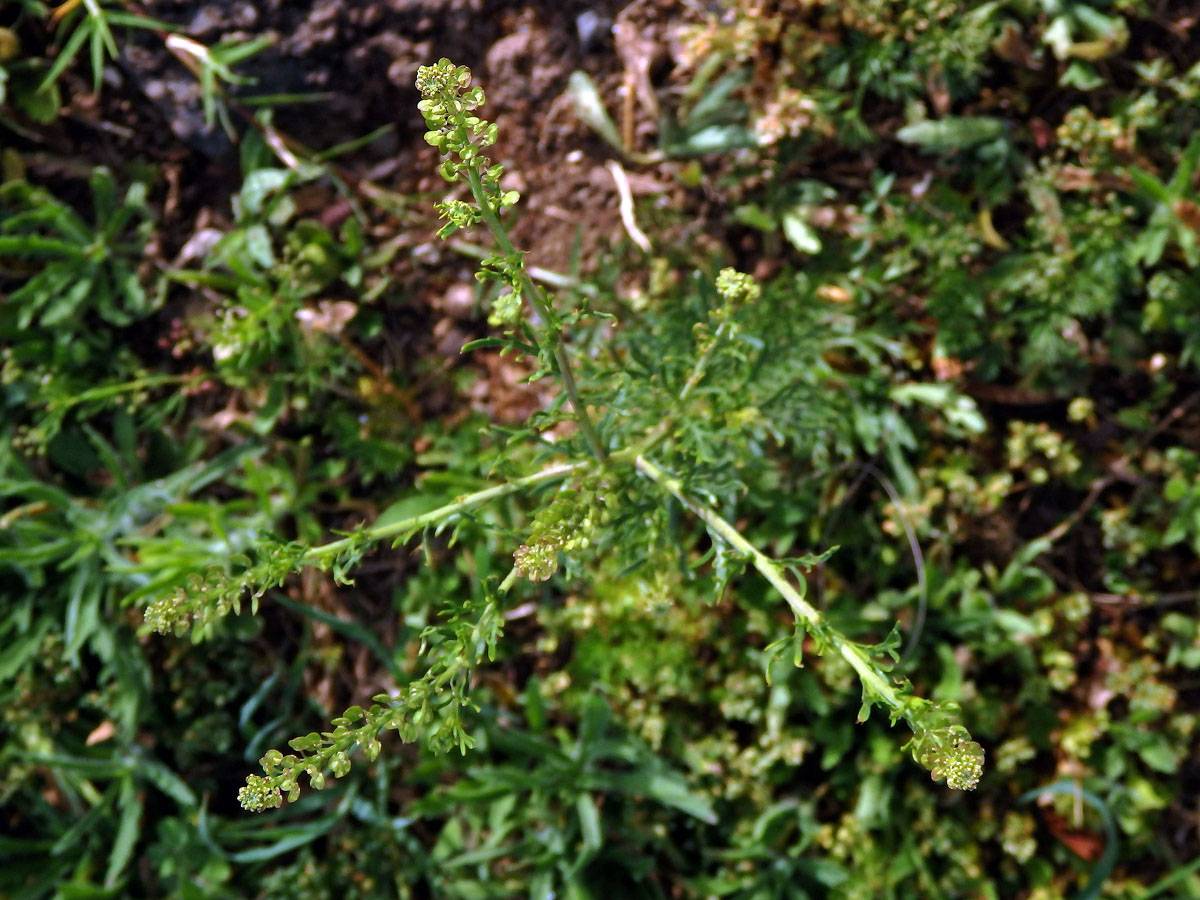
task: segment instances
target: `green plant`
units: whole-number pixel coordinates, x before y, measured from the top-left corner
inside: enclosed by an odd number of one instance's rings
[[[100,92],[106,59],[116,59],[119,53],[113,33],[114,26],[169,31],[172,26],[126,10],[125,0],[66,0],[55,9],[50,19],[58,26],[58,35],[64,41],[42,82],[43,89],[55,83],[86,45],[92,78],[93,91]]]
[[[1183,151],[1175,172],[1170,181],[1165,183],[1153,175],[1137,167],[1131,167],[1129,173],[1134,182],[1138,198],[1150,206],[1151,214],[1145,229],[1130,249],[1132,261],[1154,266],[1162,258],[1168,242],[1173,239],[1186,265],[1193,270],[1200,264],[1200,245],[1197,238],[1197,227],[1200,222],[1200,207],[1193,198],[1192,180],[1200,161],[1200,136],[1195,136]]]
[[[562,311],[530,276],[500,217],[519,198],[501,187],[503,169],[482,154],[497,138],[497,128],[476,114],[485,97],[466,69],[444,60],[418,73],[427,141],[442,153],[441,174],[470,191],[466,199],[452,197],[438,204],[444,237],[480,222],[488,226],[496,243],[477,277],[500,285],[490,319],[506,336],[474,343],[528,356],[536,369],[531,377],[557,376],[564,391],[560,399],[509,440],[496,468],[529,472],[422,513],[367,527],[328,545],[264,543],[232,567],[197,573],[176,590],[148,605],[145,625],[158,632],[204,632],[239,605],[248,590],[256,599],[302,566],[319,566],[344,582],[367,549],[388,539],[399,544],[420,533],[428,540],[449,526],[462,541],[483,504],[519,492],[533,492],[565,482],[537,512],[507,576],[485,579],[483,600],[452,604],[444,623],[423,632],[428,668],[395,697],[380,695],[371,708],[354,707],[332,722],[333,730],[293,739],[291,755],[274,749],[263,757],[264,776],[250,776],[239,797],[246,808],[259,811],[299,797],[301,776],[317,789],[348,772],[355,747],[376,758],[382,732],[395,729],[406,742],[421,739],[437,750],[472,746],[460,713],[470,706],[469,674],[496,651],[505,599],[523,577],[535,582],[551,577],[564,561],[573,572],[595,546],[625,546],[626,557],[661,540],[662,513],[677,503],[703,523],[721,585],[752,566],[782,595],[795,617],[795,632],[766,650],[799,662],[807,642],[819,654],[833,654],[848,663],[862,685],[861,722],[877,704],[914,731],[908,746],[916,760],[953,788],[974,788],[982,770],[983,751],[958,720],[955,706],[919,699],[882,661],[899,646],[896,632],[876,647],[850,639],[806,599],[803,572],[826,557],[810,555],[776,559],[758,550],[720,510],[770,470],[766,459],[752,472],[722,472],[715,462],[745,456],[744,439],[780,432],[767,396],[757,405],[746,395],[722,415],[706,407],[750,366],[763,367],[774,361],[763,335],[752,330],[763,289],[750,277],[727,268],[719,274],[706,316],[689,328],[677,319],[675,348],[657,351],[673,365],[669,376],[636,378],[638,366],[626,367],[619,355],[593,364],[577,357],[567,340],[567,326],[592,330],[597,315],[585,304]],[[634,399],[657,420],[620,414]],[[575,430],[551,442],[547,434],[569,422]],[[760,391],[772,381],[759,373]]]
[[[47,264],[10,296],[20,310],[16,319],[17,328],[26,328],[35,323],[46,329],[94,310],[103,320],[116,325],[125,325],[150,311],[155,297],[148,295],[135,271],[141,250],[151,224],[147,215],[145,182],[134,181],[121,198],[112,173],[100,167],[91,176],[92,221],[86,221],[67,204],[24,181],[12,181],[0,188],[4,217],[0,233],[0,253],[5,259],[47,260]]]
[[[417,203],[373,209],[362,183],[297,161],[265,118],[242,137],[242,189],[176,144],[160,169],[116,163],[122,125],[144,123],[145,99],[128,89],[81,97],[58,123],[56,85],[37,91],[53,59],[37,47],[44,4],[0,4],[21,46],[7,63],[6,239],[61,238],[42,207],[74,214],[84,247],[99,239],[85,176],[103,149],[118,198],[145,192],[112,252],[152,303],[115,289],[116,320],[89,298],[44,323],[37,295],[0,305],[0,821],[0,895],[46,897],[576,897],[905,900],[928,897],[1200,896],[1189,787],[1195,780],[1199,495],[1196,265],[1187,256],[1194,187],[1186,176],[1200,83],[1177,11],[1138,1],[1004,4],[740,1],[680,13],[701,40],[664,44],[617,127],[600,112],[617,75],[573,79],[581,110],[625,160],[635,195],[651,178],[670,189],[635,208],[652,250],[582,239],[565,276],[527,265],[557,323],[548,322],[499,275],[437,303],[462,261],[431,246]],[[954,702],[990,760],[977,795],[931,791],[883,715],[855,724],[863,678],[835,647],[813,662],[823,629],[800,628],[770,579],[783,561],[785,585],[848,642],[876,649],[898,620],[906,638],[883,674],[912,679],[933,730]],[[532,190],[574,135],[558,127],[535,151],[506,129],[501,189]],[[236,788],[267,748],[302,796],[262,817],[244,816]],[[70,285],[71,256],[28,253],[0,258],[0,291],[9,298],[51,268]],[[597,461],[559,379],[554,324],[607,465]],[[499,213],[540,260],[556,221],[515,220],[520,207]],[[172,630],[187,613],[190,642],[138,635],[144,603]],[[257,616],[218,616],[272,583]],[[101,142],[61,143],[94,124],[105,129]],[[445,335],[481,338],[459,358]],[[506,254],[461,243],[449,246],[483,259]],[[479,205],[461,180],[450,199]],[[184,175],[173,193],[155,174]],[[1140,188],[1133,167],[1163,183]]]

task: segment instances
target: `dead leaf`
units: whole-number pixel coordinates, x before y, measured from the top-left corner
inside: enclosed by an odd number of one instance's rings
[[[852,301],[852,295],[846,288],[833,284],[827,284],[819,287],[816,292],[818,297],[824,300],[836,303],[846,303]]]
[[[110,720],[105,720],[90,732],[85,741],[85,746],[90,747],[108,740],[112,738],[116,733],[115,725]]]
[[[1010,22],[1005,24],[1002,33],[992,44],[993,51],[1002,58],[1010,62],[1035,70],[1041,68],[1041,62],[1025,40],[1022,31],[1015,23]]]
[[[619,21],[614,24],[612,29],[617,52],[625,68],[627,76],[627,86],[632,86],[643,109],[652,121],[657,122],[659,117],[657,99],[650,80],[650,72],[658,47],[654,41],[643,36],[636,25],[629,21]]]
[[[984,207],[979,212],[977,220],[984,242],[989,246],[1001,250],[1009,249],[1009,244],[998,232],[994,227],[990,208]]]
[[[1185,226],[1198,235],[1200,235],[1200,207],[1193,201],[1186,199],[1179,199],[1174,202],[1172,208],[1175,215]]]
[[[339,334],[356,313],[359,305],[351,301],[343,300],[337,301],[323,300],[318,302],[316,310],[309,307],[299,309],[295,314],[302,331],[309,333],[318,332],[335,335]]]
[[[926,89],[933,107],[939,118],[949,116],[951,109],[951,97],[945,76],[940,67],[934,67],[926,78]]]
[[[962,361],[953,357],[933,356],[931,364],[935,377],[938,381],[948,381],[956,379],[963,374],[965,367]]]
[[[1099,835],[1086,829],[1071,827],[1066,817],[1049,808],[1041,808],[1039,811],[1044,823],[1054,838],[1064,845],[1073,853],[1087,862],[1093,862],[1099,859],[1105,848],[1105,840]]]

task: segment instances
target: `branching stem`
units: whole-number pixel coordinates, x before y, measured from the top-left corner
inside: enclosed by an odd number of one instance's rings
[[[730,523],[709,506],[698,502],[686,494],[683,482],[640,454],[634,462],[637,469],[675,497],[732,548],[745,557],[783,597],[799,620],[814,629],[824,625],[824,618],[820,611],[811,605],[788,579],[783,567],[776,561],[760,551],[751,543]],[[879,668],[858,645],[848,640],[835,629],[825,629],[830,642],[870,689],[893,710],[904,710],[906,704],[900,693]]]
[[[528,298],[542,321],[553,328],[553,352],[565,390],[575,412],[575,416],[593,454],[601,462],[607,462],[608,455],[601,442],[579,393],[571,365],[560,330],[554,325],[555,321],[549,302],[541,288],[522,265],[519,270],[521,294]],[[475,199],[484,222],[492,232],[501,252],[510,257],[517,253],[498,214],[486,194],[478,167],[470,162],[466,167],[467,182]]]
[[[519,478],[463,496],[453,502],[424,513],[395,522],[366,529],[364,534],[373,542],[416,532],[428,527],[440,524],[454,516],[486,503],[536,485],[552,483],[593,464],[586,460],[579,462],[554,466],[534,474]],[[326,558],[331,558],[353,546],[361,537],[356,535],[311,548],[302,559],[303,564],[315,564]]]

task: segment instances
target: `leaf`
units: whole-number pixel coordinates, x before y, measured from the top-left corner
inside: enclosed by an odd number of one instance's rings
[[[247,175],[239,195],[242,215],[257,215],[262,212],[268,196],[286,186],[293,176],[287,169],[258,169]]]
[[[745,118],[746,111],[744,103],[732,100],[733,92],[748,83],[752,78],[749,68],[731,71],[710,88],[706,90],[688,113],[687,121],[690,131],[723,119],[728,123],[735,117]]]
[[[261,862],[273,859],[312,842],[329,832],[343,816],[334,814],[305,825],[276,830],[277,833],[284,833],[283,837],[268,845],[238,852],[230,856],[231,862],[240,863]]]
[[[769,212],[759,205],[754,203],[749,203],[736,207],[733,211],[732,217],[735,221],[766,233],[773,233],[779,225],[776,220]]]
[[[736,125],[708,125],[666,146],[663,151],[666,156],[676,158],[702,155],[755,147],[758,143],[755,133],[744,127]]]
[[[1063,87],[1070,87],[1082,91],[1089,91],[1096,90],[1106,83],[1094,66],[1089,63],[1074,59],[1067,67],[1060,78],[1058,83]]]
[[[380,530],[425,514],[446,505],[450,499],[447,495],[435,492],[425,492],[420,494],[406,497],[395,502],[386,508],[379,516],[372,527],[376,530]]]
[[[814,255],[821,252],[822,243],[816,232],[806,221],[807,205],[801,205],[790,209],[784,212],[781,217],[782,229],[789,242],[800,252]]]
[[[52,123],[57,118],[62,107],[62,99],[58,83],[51,83],[40,87],[32,91],[14,91],[14,97],[17,106],[36,122],[44,125]]]
[[[662,804],[679,810],[709,824],[716,824],[717,817],[708,798],[690,790],[680,775],[640,771],[631,773],[604,773],[602,786],[627,794],[646,796]]]
[[[840,549],[840,545],[834,545],[819,553],[781,558],[775,561],[784,567],[810,569],[827,561]]]
[[[1183,198],[1188,191],[1193,176],[1200,162],[1200,134],[1194,134],[1184,151],[1168,189],[1172,198]]]
[[[591,78],[586,72],[576,70],[571,73],[568,80],[567,95],[571,102],[577,117],[620,153],[625,154],[624,144],[600,96],[599,92]]]
[[[116,835],[113,842],[103,885],[109,888],[115,887],[131,858],[139,836],[142,811],[142,803],[137,794],[136,786],[132,777],[127,777],[122,781],[119,793],[118,805],[121,811]]]
[[[1107,804],[1099,797],[1091,792],[1080,787],[1078,783],[1064,780],[1032,790],[1018,798],[1018,803],[1027,803],[1040,797],[1063,795],[1078,796],[1100,814],[1105,832],[1105,848],[1103,856],[1094,868],[1086,886],[1073,900],[1095,900],[1100,894],[1105,881],[1113,869],[1119,856],[1119,838],[1116,826]]]
[[[0,658],[0,682],[5,682],[11,679],[40,648],[43,637],[52,624],[51,620],[47,615],[39,619],[37,625],[34,629],[8,644],[3,654]]]
[[[195,794],[189,786],[181,777],[157,760],[143,756],[138,763],[138,773],[164,794],[170,797],[186,809],[195,809],[198,805],[198,800]]]
[[[1135,166],[1130,166],[1127,171],[1135,185],[1146,198],[1164,204],[1169,204],[1173,198],[1172,192],[1159,179]]]
[[[580,825],[584,848],[590,854],[600,849],[603,843],[600,819],[599,813],[592,795],[586,791],[577,796],[575,806]]]
[[[932,153],[940,153],[963,150],[1006,135],[1007,124],[1004,120],[992,117],[948,117],[943,119],[918,122],[901,128],[895,135],[898,140]]]

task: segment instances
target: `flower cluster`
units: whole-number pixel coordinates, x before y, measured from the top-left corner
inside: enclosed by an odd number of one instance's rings
[[[739,309],[756,301],[761,295],[761,288],[753,276],[727,266],[719,272],[715,280],[715,287],[723,302],[709,312],[707,321],[695,323],[693,330],[701,356],[707,356],[716,345],[721,337],[728,339],[736,335],[738,329],[733,319]]]
[[[755,302],[761,295],[761,288],[753,276],[747,273],[737,271],[731,267],[726,267],[719,272],[715,281],[716,288],[721,297],[731,306],[738,307]]]
[[[380,733],[394,729],[405,743],[421,740],[435,753],[444,753],[455,748],[464,753],[475,744],[463,718],[463,709],[477,709],[468,694],[473,671],[486,659],[493,659],[503,628],[503,616],[493,596],[481,600],[469,600],[446,607],[443,624],[429,626],[421,632],[422,654],[428,654],[432,662],[424,674],[400,688],[394,695],[378,694],[369,708],[353,706],[331,721],[332,730],[299,736],[287,742],[292,754],[271,748],[260,760],[264,775],[250,775],[239,792],[239,802],[247,811],[260,812],[300,798],[302,778],[307,778],[310,788],[321,791],[330,779],[341,778],[352,769],[351,753],[360,748],[368,760],[375,761],[381,751]]]
[[[418,104],[428,129],[424,139],[443,155],[439,171],[448,182],[464,180],[470,185],[478,203],[487,205],[492,213],[518,202],[519,194],[515,191],[503,191],[498,184],[504,168],[479,152],[496,142],[497,126],[472,113],[486,102],[484,91],[478,86],[471,87],[471,72],[466,66],[456,66],[444,57],[433,65],[420,67],[415,83],[423,98]],[[461,201],[448,200],[437,205],[439,212],[449,222],[437,233],[444,238],[456,230],[480,221],[483,212]]]
[[[958,722],[959,706],[953,703],[934,704],[923,701],[906,715],[914,729],[914,737],[906,746],[916,761],[929,770],[934,781],[945,779],[947,787],[958,790],[970,790],[975,788],[983,771],[985,753],[982,747],[972,739],[966,728]]]
[[[508,329],[513,329],[520,323],[522,310],[522,297],[519,290],[514,289],[500,295],[492,302],[492,310],[488,317],[488,323],[494,327],[502,327]]]
[[[444,239],[458,230],[468,228],[481,221],[482,216],[479,210],[472,204],[452,198],[435,203],[435,208],[442,219],[446,220],[446,224],[437,232],[438,236]]]
[[[295,543],[279,543],[256,549],[257,562],[244,555],[236,556],[229,562],[236,572],[213,566],[204,573],[193,573],[174,592],[150,602],[144,613],[144,623],[147,629],[156,633],[182,636],[194,627],[202,633],[218,620],[230,614],[240,612],[242,598],[250,592],[253,611],[257,609],[257,602],[268,589],[282,584],[298,567],[308,548]]]
[[[395,726],[396,709],[374,705],[368,711],[355,705],[333,721],[334,730],[328,732],[307,734],[290,740],[288,746],[299,754],[284,754],[276,749],[269,750],[260,760],[264,775],[249,775],[238,794],[239,804],[249,812],[258,812],[281,807],[285,796],[289,803],[300,798],[301,789],[299,779],[306,776],[312,790],[322,790],[327,784],[327,774],[336,779],[348,774],[352,766],[349,753],[355,747],[361,747],[369,760],[376,760],[382,748],[377,736],[382,728]]]
[[[515,330],[522,320],[523,303],[526,277],[523,257],[519,252],[508,254],[494,253],[482,260],[475,276],[479,282],[496,282],[508,289],[492,300],[492,310],[488,318],[489,325],[507,330]]]
[[[520,574],[532,581],[548,580],[558,569],[558,553],[570,553],[587,547],[598,523],[598,505],[601,494],[598,485],[590,484],[561,490],[549,505],[543,508],[535,517],[527,543],[521,545],[514,554],[514,565]]]
[[[975,788],[983,770],[985,751],[977,742],[955,738],[944,747],[936,751],[930,751],[929,755],[920,761],[931,771],[931,776],[935,781],[944,778],[948,787],[957,790],[970,790]]]
[[[238,791],[238,801],[243,808],[251,812],[261,812],[266,810],[281,807],[283,800],[281,790],[272,779],[264,776],[251,775],[246,778],[246,784]]]

